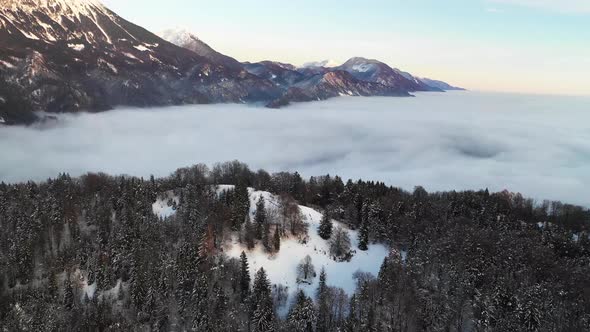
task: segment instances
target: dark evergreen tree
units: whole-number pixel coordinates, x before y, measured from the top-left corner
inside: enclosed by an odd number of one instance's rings
[[[276,227],[274,232],[273,241],[274,252],[278,252],[280,251],[281,243],[280,231],[279,231],[278,227]]]
[[[327,285],[327,277],[326,272],[324,267],[322,267],[320,274],[318,287],[316,291],[317,318],[316,323],[316,330],[319,332],[325,332],[329,331],[330,327],[329,323],[330,313],[329,293],[329,289]]]
[[[267,223],[265,204],[265,201],[263,197],[260,197],[256,205],[256,210],[254,218],[255,227],[256,231],[256,235],[257,239],[262,240],[265,230],[264,228]]]
[[[369,226],[367,221],[364,221],[359,230],[358,237],[358,246],[359,250],[364,251],[368,250],[369,234]]]
[[[332,234],[333,225],[328,211],[325,211],[320,222],[320,225],[318,231],[319,236],[323,239],[326,240],[330,239],[330,238]]]
[[[272,332],[276,330],[275,320],[275,316],[270,284],[265,271],[262,267],[256,274],[253,287],[251,303],[252,305],[251,312],[252,332]]]
[[[306,296],[304,292],[301,289],[296,296],[295,302],[288,315],[287,321],[288,327],[290,331],[305,332],[313,332],[313,327],[316,320],[316,314],[314,306],[312,299]]]
[[[249,265],[247,257],[245,253],[246,252],[242,252],[240,256],[240,289],[241,301],[243,302],[247,299],[250,294],[250,283],[251,279],[249,269]]]

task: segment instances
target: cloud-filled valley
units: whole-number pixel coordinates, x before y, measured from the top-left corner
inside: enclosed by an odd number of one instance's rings
[[[587,188],[590,184],[590,98],[453,92],[449,93],[423,93],[414,98],[357,98],[345,97],[327,101],[295,105],[279,110],[243,105],[205,105],[146,109],[124,109],[103,113],[59,116],[57,123],[40,127],[0,127],[0,146],[3,156],[0,162],[0,180],[7,182],[46,179],[64,171],[76,176],[91,171],[144,176],[168,174],[177,168],[198,163],[212,164],[216,162],[237,159],[247,163],[253,168],[264,168],[270,171],[296,170],[305,175],[338,174],[346,178],[378,180],[408,189],[421,184],[429,191],[489,188],[494,191],[508,189],[539,199],[556,199],[589,206]]]

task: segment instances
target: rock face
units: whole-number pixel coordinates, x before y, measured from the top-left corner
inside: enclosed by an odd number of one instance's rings
[[[106,110],[118,105],[147,106],[191,103],[240,102],[270,100],[280,95],[281,91],[271,82],[251,74],[239,67],[227,66],[170,43],[144,29],[124,20],[94,0],[0,0],[0,94],[7,102],[0,104],[0,115],[6,124],[31,122],[35,118],[32,111],[60,112],[73,112],[81,110],[95,111]],[[12,104],[22,105],[17,111]]]
[[[162,33],[162,38],[120,17],[96,0],[0,0],[0,125],[31,123],[37,119],[37,111],[51,112],[104,111],[120,105],[135,106],[157,106],[196,103],[241,102],[263,102],[270,107],[277,107],[298,101],[321,100],[341,95],[362,96],[407,96],[414,91],[439,91],[454,88],[443,82],[416,78],[410,74],[394,69],[379,61],[355,57],[339,67],[332,67],[330,62],[314,63],[302,68],[277,62],[240,63],[235,59],[218,52],[189,32],[169,30]]]

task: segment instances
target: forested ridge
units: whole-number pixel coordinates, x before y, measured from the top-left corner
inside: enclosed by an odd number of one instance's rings
[[[323,176],[304,179],[297,173],[254,171],[237,161],[213,166],[198,165],[178,170],[168,177],[147,179],[91,173],[75,179],[65,174],[41,183],[0,184],[0,329],[4,331],[447,331],[590,331],[590,210],[558,202],[536,202],[511,192],[470,191],[429,193],[420,186],[409,192],[374,181],[344,181],[338,176]],[[296,204],[313,207],[331,217],[321,221],[320,235],[334,242],[339,232],[331,227],[331,218],[359,231],[359,250],[371,243],[385,243],[391,250],[377,275],[358,273],[356,293],[350,294],[329,286],[331,277],[317,267],[320,283],[313,297],[300,292],[285,301],[283,292],[269,282],[265,270],[251,271],[245,254],[239,260],[224,255],[224,243],[230,234],[237,234],[247,250],[260,243],[270,253],[280,250],[281,239],[307,232],[294,214]],[[281,196],[281,215],[265,215],[262,201],[253,220],[249,219],[248,187]],[[172,194],[179,200],[167,200],[176,213],[165,220],[153,213],[153,203]],[[222,184],[236,186],[220,192],[215,187]],[[288,306],[287,315],[278,314],[280,305]]]

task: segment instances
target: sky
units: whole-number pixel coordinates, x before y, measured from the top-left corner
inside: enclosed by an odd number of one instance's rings
[[[551,94],[590,95],[590,0],[366,0],[362,1],[342,0],[299,0],[295,1],[255,0],[242,1],[230,0],[203,1],[199,0],[102,0],[106,5],[125,18],[155,32],[170,28],[186,28],[219,51],[243,61],[273,60],[297,64],[328,59],[343,62],[354,55],[375,58],[419,76],[445,80],[472,90]]]

